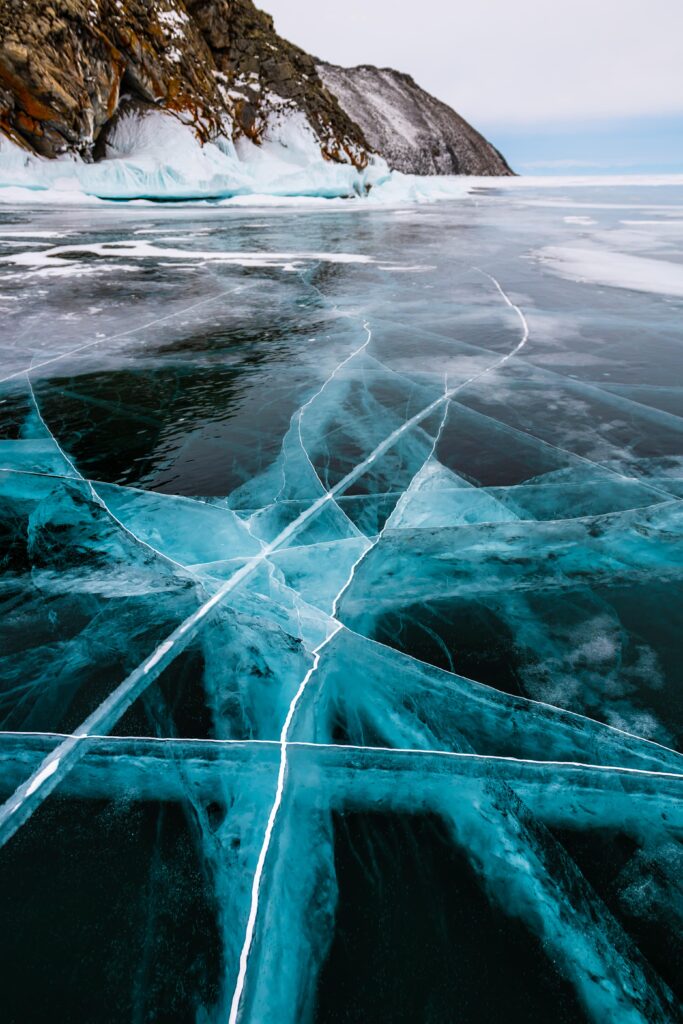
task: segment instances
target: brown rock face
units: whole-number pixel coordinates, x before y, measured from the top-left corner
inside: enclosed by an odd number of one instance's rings
[[[510,174],[503,157],[451,109],[423,91],[407,76],[391,70],[366,67],[347,69],[317,64],[314,58],[277,35],[271,17],[254,6],[252,0],[0,0],[0,131],[28,149],[51,158],[70,150],[88,160],[106,155],[108,133],[124,109],[164,108],[192,127],[200,141],[244,135],[259,143],[271,112],[286,109],[302,111],[317,137],[324,157],[364,169],[372,152],[382,154],[393,168],[418,173]]]
[[[271,17],[256,9],[250,0],[112,0],[4,0],[0,8],[0,129],[20,144],[49,157],[71,150],[89,159],[123,99],[168,109],[193,126],[202,142],[222,134],[244,134],[259,141],[274,95],[305,112],[326,156],[364,166],[368,158],[364,135],[323,86],[311,57],[276,35]]]
[[[68,149],[89,156],[100,132],[116,110],[123,89],[151,103],[159,103],[182,114],[206,136],[220,127],[213,112],[220,105],[216,84],[210,73],[211,55],[198,30],[178,5],[168,9],[174,20],[165,20],[161,9],[138,0],[7,0],[0,11],[0,86],[5,94],[0,101],[0,123],[5,131],[45,156],[54,156]],[[173,46],[182,31],[183,46]]]
[[[219,77],[224,76],[242,96],[235,99],[233,109],[240,131],[258,141],[269,95],[282,98],[303,111],[320,140],[324,155],[334,160],[349,160],[357,166],[366,166],[368,147],[362,131],[340,107],[335,97],[325,89],[317,70],[315,60],[301,49],[278,36],[270,16],[256,8],[250,0],[187,0],[187,5],[213,55]]]

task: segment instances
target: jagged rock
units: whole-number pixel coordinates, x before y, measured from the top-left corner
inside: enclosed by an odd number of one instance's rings
[[[311,57],[276,35],[271,18],[247,0],[161,0],[157,3],[135,0],[5,0],[0,9],[0,129],[16,141],[49,158],[69,150],[91,158],[101,134],[117,111],[122,96],[166,109],[192,125],[202,142],[222,134],[247,135],[258,142],[270,108],[290,104],[304,110],[326,156],[364,166],[368,160],[367,145],[361,132],[322,85]]]
[[[487,140],[447,105],[423,90],[409,75],[387,68],[382,69],[365,65],[353,68],[345,68],[328,64],[318,64],[318,71],[327,88],[336,96],[343,109],[361,128],[370,146],[384,157],[393,168],[407,173],[430,174],[507,175],[513,173],[504,158]]]
[[[43,155],[53,156],[70,149],[88,158],[101,131],[117,109],[122,92],[129,92],[151,104],[159,103],[192,122],[203,138],[219,130],[221,105],[217,85],[210,72],[212,58],[203,38],[179,3],[153,6],[139,0],[7,0],[0,9],[0,81],[6,94],[0,110],[0,124],[7,134]]]
[[[188,0],[187,7],[200,29],[213,57],[219,82],[224,79],[223,94],[233,94],[231,113],[235,118],[241,132],[258,141],[270,106],[282,100],[303,111],[320,141],[323,154],[334,160],[349,161],[359,167],[365,166],[368,158],[368,146],[362,132],[340,107],[336,99],[325,89],[317,71],[314,58],[276,34],[271,16],[257,9],[250,0]]]
[[[2,0],[0,7],[0,131],[31,151],[52,158],[71,151],[90,161],[107,155],[107,140],[123,110],[165,109],[193,128],[200,141],[246,136],[259,144],[272,114],[290,110],[303,112],[326,159],[365,168],[374,150],[398,168],[440,173],[506,173],[507,165],[491,146],[444,105],[423,93],[408,77],[367,68],[348,70],[317,64],[314,58],[276,34],[272,18],[247,0]],[[366,86],[377,91],[376,76],[402,88],[412,105],[405,108],[414,120],[416,144],[397,134],[390,103],[362,94]]]

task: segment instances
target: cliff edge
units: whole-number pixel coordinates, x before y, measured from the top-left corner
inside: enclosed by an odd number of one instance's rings
[[[415,174],[499,175],[512,173],[501,154],[450,108],[421,89],[407,74],[366,66],[347,69],[320,62],[276,33],[272,18],[248,0],[4,0],[0,5],[0,134],[11,141],[6,183],[24,184],[30,171],[39,183],[56,177],[44,167],[58,157],[78,162],[74,172],[86,189],[104,195],[103,175],[86,174],[82,167],[119,159],[114,194],[126,197],[164,192],[134,162],[143,147],[150,160],[175,163],[166,178],[183,177],[183,186],[175,195],[193,196],[193,169],[180,151],[198,147],[204,152],[202,173],[208,176],[199,193],[232,194],[251,189],[241,170],[245,157],[254,164],[255,152],[281,165],[277,182],[260,167],[260,188],[295,194],[303,186],[291,167],[303,172],[318,160],[318,194],[342,195],[369,189],[384,158],[392,169]],[[228,183],[223,168],[229,158],[234,172]],[[23,165],[16,152],[28,154]]]
[[[422,175],[509,175],[513,173],[502,154],[450,107],[421,88],[411,76],[394,70],[365,65],[349,69],[321,62],[317,67],[318,73],[330,92],[334,94],[342,108],[361,129],[369,145],[384,157],[392,168],[407,173]]]

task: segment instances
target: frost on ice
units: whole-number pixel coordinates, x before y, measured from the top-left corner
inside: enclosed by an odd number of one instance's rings
[[[4,349],[0,483],[4,530],[0,858],[9,886],[22,894],[14,941],[25,950],[23,928],[83,913],[69,904],[70,883],[103,911],[74,933],[88,980],[76,1001],[80,1016],[95,1020],[113,991],[119,1019],[298,1022],[335,1019],[331,1007],[347,998],[351,1019],[420,1019],[429,998],[437,1020],[467,994],[488,1000],[486,970],[513,981],[519,964],[533,980],[499,997],[541,1018],[662,1024],[678,1019],[674,973],[660,938],[680,928],[681,762],[671,643],[662,609],[680,594],[681,421],[628,391],[558,370],[557,336],[545,343],[539,263],[488,259],[435,232],[428,215],[387,212],[364,224],[311,214],[294,229],[286,218],[233,214],[228,221],[155,216],[137,227],[106,217],[82,230],[53,216],[41,230],[8,225],[0,270],[8,304],[31,274],[30,338],[15,331]],[[427,945],[435,976],[401,915],[424,883],[433,900]],[[63,319],[64,288],[71,301],[102,292],[86,319]],[[50,867],[26,882],[46,848]],[[453,230],[467,211],[444,212]]]

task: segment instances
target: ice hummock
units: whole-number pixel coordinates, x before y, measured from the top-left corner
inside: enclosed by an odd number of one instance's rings
[[[109,137],[105,158],[92,164],[70,154],[53,161],[27,153],[8,138],[0,138],[0,202],[45,202],[52,203],[146,199],[161,201],[206,200],[231,200],[344,199],[372,195],[373,200],[408,202],[460,196],[468,191],[461,178],[425,179],[391,172],[384,159],[374,156],[362,171],[349,162],[335,162],[325,158],[303,113],[284,108],[271,112],[262,143],[258,145],[243,136],[234,143],[226,136],[201,145],[192,129],[170,113],[161,111],[142,114],[132,111],[122,115]]]
[[[105,159],[91,164],[71,155],[53,161],[27,154],[6,138],[0,144],[0,188],[20,189],[48,193],[51,198],[68,200],[78,195],[116,200],[144,198],[162,200],[216,199],[254,194],[335,198],[363,194],[373,185],[385,179],[389,171],[384,162],[376,158],[365,171],[359,171],[350,163],[335,163],[325,159],[304,115],[297,111],[284,111],[272,115],[260,147],[244,137],[235,144],[225,137],[201,146],[192,129],[170,113],[159,111],[142,115],[133,111],[122,116],[109,138]]]

